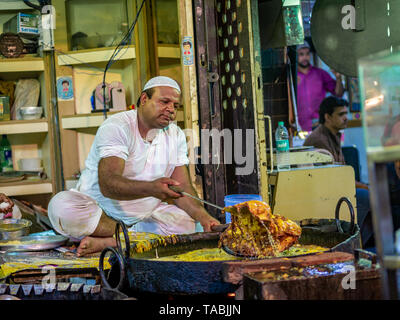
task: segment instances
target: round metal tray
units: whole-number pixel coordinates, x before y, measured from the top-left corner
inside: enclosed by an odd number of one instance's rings
[[[63,245],[68,241],[68,237],[60,235],[53,235],[49,236],[27,236],[14,240],[0,240],[0,250],[7,251],[37,251],[53,249]],[[15,241],[21,242],[19,244],[15,244]]]

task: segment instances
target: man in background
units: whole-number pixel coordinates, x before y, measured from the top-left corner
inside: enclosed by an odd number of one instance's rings
[[[348,101],[337,98],[332,96],[324,99],[319,110],[319,126],[306,138],[304,145],[327,150],[331,153],[336,164],[345,165],[345,161],[341,147],[341,135],[340,131],[347,128]],[[368,185],[356,180],[357,219],[357,221],[360,227],[363,244],[364,246],[371,237],[373,236],[373,230],[370,209],[369,194]]]
[[[332,79],[328,72],[311,65],[310,45],[305,41],[303,45],[299,46],[297,50],[297,65],[298,69],[297,78],[297,89],[298,111],[297,109],[299,123],[303,131],[310,131],[314,129],[318,126],[318,113],[319,107],[328,92],[338,97],[342,97],[344,92],[342,81],[342,76],[338,73],[332,70],[337,80]]]

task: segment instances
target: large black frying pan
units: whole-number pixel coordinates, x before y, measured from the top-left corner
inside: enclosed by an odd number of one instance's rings
[[[117,248],[108,247],[101,252],[99,264],[100,274],[104,287],[113,290],[121,291],[125,293],[132,291],[152,293],[181,294],[223,294],[233,292],[237,289],[234,285],[224,282],[222,276],[222,267],[228,261],[162,261],[154,260],[156,247],[159,257],[182,253],[197,249],[217,247],[220,232],[204,233],[195,240],[195,235],[179,235],[177,243],[164,246],[155,247],[149,251],[133,255],[125,225],[121,222],[117,224],[116,230]],[[302,232],[299,242],[305,244],[313,244],[330,248],[330,251],[339,251],[353,253],[355,249],[360,248],[360,234],[358,226],[354,222],[354,212],[352,211],[352,222],[339,220],[339,211],[341,204],[345,202],[352,208],[349,199],[341,198],[335,210],[335,219],[308,219],[300,221]],[[107,276],[104,270],[104,257],[111,252],[109,261],[112,267]],[[120,227],[124,232],[125,248],[122,248],[120,238]]]

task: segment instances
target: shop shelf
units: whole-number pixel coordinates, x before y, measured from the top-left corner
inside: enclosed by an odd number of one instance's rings
[[[33,72],[44,71],[44,60],[40,57],[34,57],[26,56],[28,57],[16,58],[0,58],[0,73],[23,72]]]
[[[78,114],[70,116],[64,116],[62,119],[62,128],[65,129],[78,129],[91,128],[95,128],[100,126],[104,120],[104,115],[100,112],[101,113],[79,114]],[[119,113],[117,112],[107,112],[108,117],[114,114]]]
[[[34,181],[25,180],[7,184],[3,184],[5,183],[0,184],[0,191],[10,197],[14,196],[29,195],[44,194],[53,192],[52,184],[50,180],[44,180]]]
[[[108,48],[89,49],[85,50],[73,51],[69,51],[63,54],[58,54],[58,65],[79,65],[89,63],[107,62],[113,53],[115,49],[114,47],[106,47]],[[135,46],[131,46],[126,47],[122,48],[115,58],[115,60],[124,60],[135,59],[136,55],[135,50]]]
[[[0,121],[0,134],[25,134],[29,133],[48,132],[48,124],[47,119],[41,119],[37,120],[16,120],[4,121]]]
[[[159,58],[167,58],[180,59],[181,54],[180,51],[180,47],[177,45],[165,45],[159,44],[158,47],[158,54]]]
[[[93,128],[99,127],[103,123],[104,119],[103,113],[92,113],[90,114],[78,114],[71,116],[64,116],[62,119],[62,128],[72,130],[76,129]],[[177,114],[176,122],[180,122],[184,121],[184,114],[183,110],[179,110]],[[106,116],[110,116],[119,112],[108,112]]]

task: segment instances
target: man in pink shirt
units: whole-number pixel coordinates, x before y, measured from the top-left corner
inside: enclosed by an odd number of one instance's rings
[[[318,113],[320,105],[326,96],[327,92],[329,92],[338,97],[342,97],[344,90],[342,82],[342,77],[339,73],[332,71],[335,74],[336,80],[332,79],[329,73],[319,68],[313,67],[310,62],[310,48],[307,42],[305,41],[304,45],[299,46],[297,50],[298,56],[298,67],[297,82],[298,90],[297,95],[298,105],[297,109],[299,123],[303,131],[310,131],[318,125],[319,114]]]

